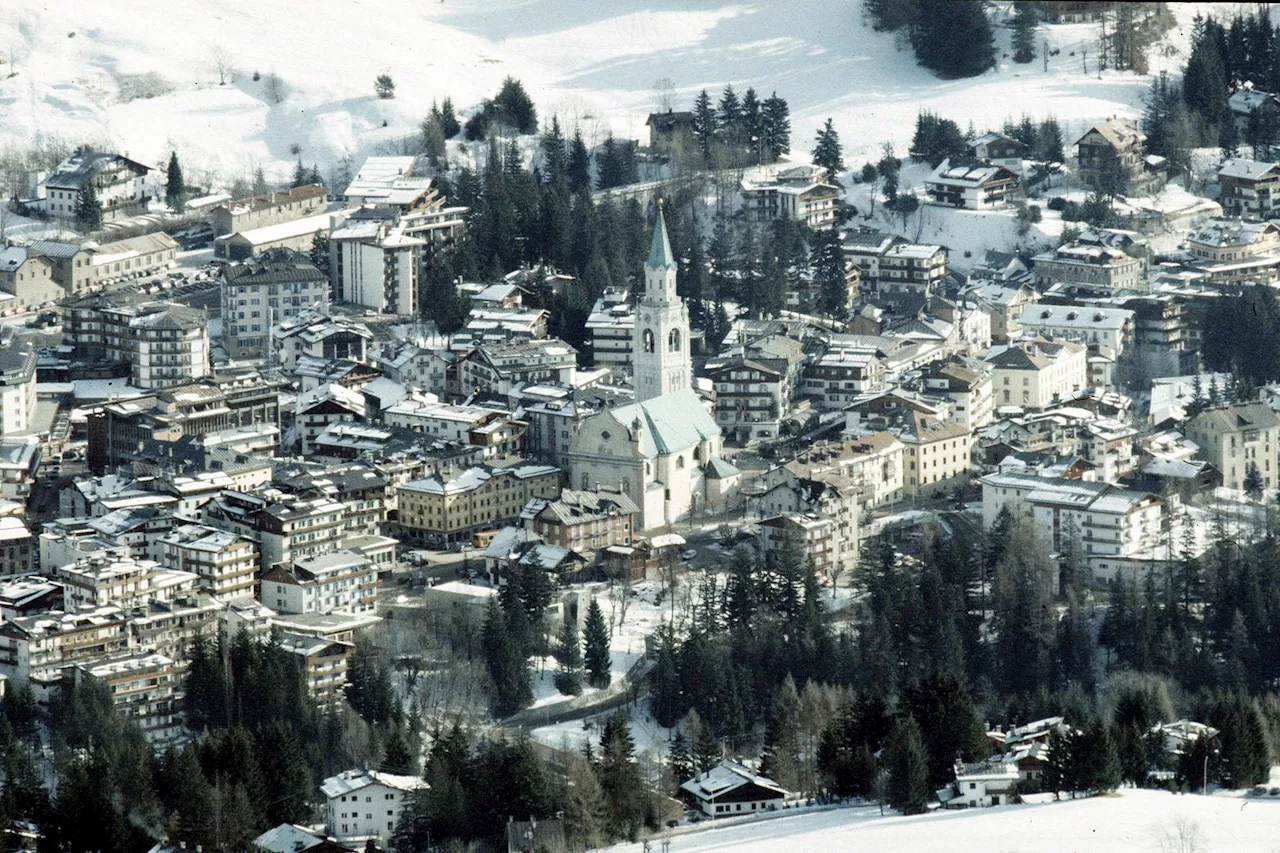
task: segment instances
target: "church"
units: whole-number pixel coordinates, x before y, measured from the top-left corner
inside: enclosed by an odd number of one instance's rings
[[[589,489],[601,484],[621,489],[641,508],[642,528],[648,530],[667,526],[707,506],[718,506],[736,486],[740,473],[721,457],[722,432],[704,403],[693,390],[688,309],[676,292],[677,265],[672,253],[662,210],[659,206],[650,253],[645,265],[645,289],[637,304],[633,340],[633,369],[634,403],[606,409],[581,421],[569,451],[571,487]]]

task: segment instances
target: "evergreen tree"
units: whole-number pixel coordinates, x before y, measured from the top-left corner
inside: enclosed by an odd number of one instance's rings
[[[929,781],[929,765],[919,726],[911,715],[899,719],[884,750],[883,762],[888,774],[887,803],[905,815],[925,813],[931,792]]]
[[[500,608],[496,600],[491,600],[483,630],[482,643],[486,664],[493,686],[491,709],[495,717],[500,718],[510,716],[532,701],[532,689],[526,660],[523,656],[518,637],[513,635],[512,626],[513,612]]]
[[[1013,25],[1012,45],[1014,52],[1013,58],[1016,63],[1025,64],[1032,62],[1035,58],[1036,52],[1036,32],[1038,21],[1036,9],[1031,2],[1022,2],[1015,5],[1015,15]]]
[[[606,823],[613,837],[634,839],[644,822],[646,811],[646,791],[634,759],[634,745],[625,714],[619,711],[609,717],[602,732],[598,773],[606,807]]]
[[[889,204],[896,203],[898,197],[899,175],[901,160],[894,155],[892,143],[885,143],[881,159],[877,165],[877,172],[881,178],[883,191]]]
[[[172,208],[177,209],[181,204],[186,192],[182,171],[175,151],[171,153],[167,169],[166,194],[166,202]]]
[[[693,132],[697,139],[705,162],[710,162],[717,133],[717,121],[716,112],[709,95],[704,88],[697,97],[694,104],[692,122]]]
[[[94,231],[100,228],[102,224],[102,210],[92,181],[86,181],[78,192],[74,209],[74,216],[77,226],[84,231]]]
[[[772,779],[788,790],[798,790],[800,782],[799,730],[800,720],[800,699],[793,679],[788,673],[774,702],[774,708],[765,733],[764,749],[761,757],[760,774]]]
[[[579,695],[582,690],[581,682],[583,665],[580,639],[575,625],[571,619],[565,618],[555,649],[555,656],[560,668],[555,677],[555,683],[558,690],[564,695]]]
[[[751,163],[758,164],[762,161],[763,138],[763,122],[762,105],[754,89],[749,87],[744,94],[741,103],[741,144],[751,153]]]
[[[763,102],[761,119],[763,150],[769,161],[775,161],[785,154],[790,152],[790,139],[791,127],[788,103],[774,92]]]
[[[842,320],[847,314],[849,309],[848,287],[845,276],[845,262],[838,232],[832,229],[818,232],[814,238],[814,247],[812,257],[813,275],[819,286],[822,313]]]
[[[251,191],[254,196],[260,196],[266,194],[271,190],[266,180],[263,169],[260,165],[255,168],[253,176]]]
[[[836,183],[838,174],[844,171],[845,167],[842,157],[842,149],[838,134],[834,128],[832,119],[828,118],[823,127],[817,134],[814,147],[811,153],[814,164],[825,170],[825,180]]]
[[[591,180],[590,175],[591,155],[583,140],[580,129],[575,129],[574,135],[570,144],[567,165],[567,177],[569,190],[575,194],[590,187]]]
[[[1065,161],[1061,128],[1056,118],[1051,116],[1042,121],[1037,132],[1038,149],[1036,153],[1036,158],[1046,162],[1054,162],[1061,163]]]
[[[1055,615],[1051,608],[1055,574],[1046,552],[1028,523],[1015,521],[1009,532],[995,570],[993,589],[993,625],[996,632],[995,651],[1000,683],[1010,692],[1033,689],[1047,684],[1051,677]]]
[[[544,133],[540,141],[540,146],[543,157],[543,180],[545,184],[554,185],[567,180],[567,157],[564,136],[557,116],[553,116],[551,124]]]
[[[723,91],[717,108],[716,123],[719,132],[728,143],[735,146],[741,143],[743,111],[737,95],[730,83]]]
[[[446,140],[454,137],[461,131],[461,126],[456,116],[453,103],[450,97],[445,97],[442,102],[440,109],[440,118],[441,130]]]
[[[519,80],[509,75],[503,82],[501,89],[492,102],[497,119],[522,134],[536,133],[538,124],[536,108]]]
[[[604,830],[608,816],[605,795],[595,770],[584,757],[575,755],[570,760],[567,772],[568,784],[564,806],[564,826],[566,837],[573,849],[594,849],[604,843]]]
[[[695,772],[689,742],[683,731],[676,731],[672,738],[668,751],[668,766],[673,784],[676,788],[693,777]]]
[[[909,719],[927,719],[930,725],[922,731],[922,741],[928,761],[928,781],[934,790],[952,781],[954,764],[958,757],[968,761],[985,758],[988,748],[984,726],[972,699],[955,676],[931,675],[905,691],[901,700]]]
[[[1255,462],[1250,461],[1246,467],[1246,471],[1243,485],[1245,493],[1250,497],[1256,499],[1261,497],[1263,491],[1264,483],[1261,473]]]
[[[952,79],[979,75],[995,66],[994,35],[981,0],[916,0],[918,9],[910,28],[910,38],[918,62],[944,79]]]
[[[611,659],[609,649],[609,633],[598,601],[593,598],[588,608],[584,628],[585,650],[584,658],[587,681],[590,686],[598,688],[608,687],[611,680]]]
[[[290,185],[291,188],[297,188],[303,186],[307,180],[307,173],[299,155]]]
[[[392,726],[383,747],[383,755],[380,768],[383,772],[402,775],[416,775],[416,765],[409,744],[401,727],[397,725]]]

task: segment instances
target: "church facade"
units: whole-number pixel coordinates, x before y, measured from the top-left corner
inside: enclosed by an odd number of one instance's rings
[[[659,208],[651,250],[645,265],[645,290],[639,301],[633,335],[635,403],[609,408],[584,419],[578,426],[569,453],[571,488],[591,489],[601,484],[624,491],[641,509],[641,527],[647,530],[666,526],[724,498],[736,484],[737,471],[721,457],[722,433],[704,402],[692,389],[688,310],[676,290],[676,263],[672,254],[661,208]]]

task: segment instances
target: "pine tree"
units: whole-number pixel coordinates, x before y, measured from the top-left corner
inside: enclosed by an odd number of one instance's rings
[[[883,763],[888,772],[888,804],[905,815],[921,814],[926,811],[931,790],[929,784],[929,765],[919,726],[909,714],[899,720],[884,750]]]
[[[255,197],[267,194],[271,190],[265,178],[264,171],[260,165],[255,168],[251,191]]]
[[[646,809],[646,792],[635,761],[634,743],[625,714],[619,711],[607,719],[601,738],[598,773],[606,807],[606,825],[612,830],[613,837],[634,838],[643,823]]]
[[[392,78],[389,74],[383,73],[377,76],[375,80],[375,93],[379,99],[394,99],[396,86]]]
[[[1032,3],[1025,1],[1016,4],[1013,26],[1012,46],[1014,51],[1014,62],[1022,64],[1031,63],[1035,58],[1035,47],[1036,31],[1038,24],[1037,13]]]
[[[584,757],[576,755],[570,759],[566,774],[568,783],[564,805],[564,826],[566,837],[574,849],[594,849],[604,842],[604,829],[607,817],[607,808],[604,793],[595,770]]]
[[[742,97],[741,106],[741,143],[751,154],[752,162],[757,164],[761,161],[763,126],[762,106],[754,89],[749,87]]]
[[[761,758],[760,773],[778,783],[786,790],[798,790],[800,777],[799,743],[800,701],[793,677],[788,674],[778,692],[765,734],[764,749]]]
[[[402,775],[416,775],[416,767],[410,747],[400,726],[392,726],[383,746],[383,755],[380,768],[383,772]]]
[[[536,132],[538,124],[536,108],[520,81],[509,75],[503,82],[501,89],[492,101],[497,119],[508,125],[521,134],[531,134]]]
[[[611,659],[609,649],[609,633],[598,601],[593,598],[588,608],[584,627],[585,649],[584,659],[588,685],[599,688],[608,687],[611,681]]]
[[[723,91],[717,109],[716,121],[719,132],[728,143],[735,146],[740,144],[741,138],[743,112],[739,99],[731,84],[728,84]]]
[[[682,724],[682,730],[686,732],[692,745],[692,757],[695,773],[705,773],[717,765],[723,757],[723,750],[720,744],[714,737],[709,728],[701,719],[695,709],[688,711]]]
[[[918,10],[910,29],[910,38],[918,62],[944,79],[953,79],[979,75],[995,66],[994,35],[981,0],[916,0]]]
[[[574,193],[590,187],[591,180],[590,175],[591,155],[586,146],[582,137],[580,129],[576,129],[570,144],[567,165],[567,177],[569,190]]]
[[[170,207],[176,209],[181,203],[186,191],[182,171],[175,151],[171,153],[167,170],[166,193],[166,201]]]
[[[1255,462],[1250,461],[1247,465],[1243,486],[1246,494],[1250,497],[1256,499],[1261,497],[1264,486],[1264,482],[1260,471]]]
[[[841,320],[847,315],[849,308],[848,287],[845,276],[845,262],[838,232],[831,230],[817,232],[814,239],[815,244],[812,256],[813,276],[819,285],[822,312]]]
[[[443,98],[440,108],[440,116],[441,130],[446,140],[454,137],[460,132],[461,126],[456,116],[453,103],[450,97]]]
[[[834,129],[832,119],[828,117],[823,127],[818,133],[815,140],[815,145],[811,153],[814,164],[825,170],[825,180],[836,183],[838,174],[844,171],[845,167],[842,157],[842,149],[837,131]]]
[[[553,116],[550,126],[544,133],[540,141],[540,146],[543,156],[543,167],[544,183],[554,185],[567,179],[567,159],[564,136],[557,116]]]
[[[790,152],[790,141],[791,127],[788,103],[774,92],[763,103],[761,116],[763,149],[770,162],[775,161],[785,154]]]
[[[307,173],[299,156],[297,161],[291,182],[291,188],[297,188],[305,185],[307,178]]]
[[[482,642],[487,668],[494,688],[491,700],[491,708],[494,716],[500,718],[509,716],[532,701],[532,691],[526,659],[522,655],[518,638],[513,636],[511,628],[511,614],[500,608],[496,600],[491,600],[483,631]]]
[[[1037,132],[1038,149],[1036,153],[1036,158],[1046,162],[1064,162],[1065,158],[1061,128],[1056,118],[1051,116],[1042,121]]]
[[[102,224],[102,210],[92,181],[86,181],[80,189],[77,195],[74,211],[75,222],[82,231],[94,231],[100,228]]]
[[[697,138],[704,160],[709,163],[711,158],[715,140],[718,134],[716,112],[709,95],[704,88],[697,96],[694,103],[692,124],[694,133]]]
[[[565,618],[555,649],[555,656],[560,668],[555,677],[555,683],[558,690],[564,695],[579,695],[582,690],[582,661],[581,644],[578,632],[572,619]]]
[[[895,156],[892,143],[885,143],[881,159],[877,165],[877,172],[881,178],[882,188],[888,203],[892,204],[896,203],[898,197],[899,179],[901,160]]]
[[[688,739],[683,731],[676,731],[672,738],[668,751],[668,767],[674,787],[678,788],[682,784],[694,776],[694,765]]]

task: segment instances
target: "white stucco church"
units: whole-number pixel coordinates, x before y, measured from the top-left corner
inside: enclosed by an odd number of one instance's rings
[[[677,266],[671,250],[663,213],[659,206],[650,254],[645,265],[645,289],[637,305],[633,339],[633,381],[636,403],[608,408],[581,421],[569,451],[571,487],[586,489],[601,485],[620,488],[641,507],[643,530],[666,526],[705,506],[719,504],[737,484],[739,472],[721,457],[722,445],[721,431],[707,407],[692,389],[692,377],[688,310],[676,290]]]

